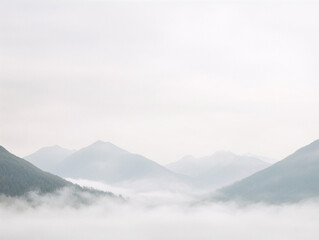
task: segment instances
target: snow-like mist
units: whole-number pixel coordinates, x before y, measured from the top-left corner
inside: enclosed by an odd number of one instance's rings
[[[315,239],[319,232],[319,204],[314,202],[307,202],[294,205],[283,205],[279,206],[261,205],[239,206],[233,203],[216,203],[200,202],[179,193],[160,192],[152,193],[137,193],[134,198],[132,191],[129,199],[125,202],[105,197],[94,199],[89,199],[88,204],[77,204],[68,190],[63,190],[54,195],[40,196],[36,194],[30,194],[27,199],[15,199],[2,197],[0,207],[0,239],[25,239],[29,240],[58,239],[120,239],[140,240],[147,239],[175,239],[223,239],[227,240],[238,239],[281,239]]]

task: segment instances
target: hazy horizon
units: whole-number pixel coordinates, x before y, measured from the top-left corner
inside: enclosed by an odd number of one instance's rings
[[[186,155],[207,156],[219,150],[231,151],[238,154],[251,153],[279,160],[294,152],[298,148],[319,138],[319,94],[318,68],[319,56],[319,14],[319,2],[274,3],[268,2],[172,2],[54,1],[0,1],[0,126],[0,144],[20,156],[27,156],[42,147],[57,144],[69,149],[78,149],[99,140],[108,141],[131,152],[141,154],[161,164],[171,163]]]

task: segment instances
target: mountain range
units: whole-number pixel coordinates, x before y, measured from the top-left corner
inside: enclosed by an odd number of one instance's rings
[[[108,184],[118,185],[151,190],[162,189],[178,189],[214,190],[220,187],[225,186],[234,182],[268,166],[269,164],[255,157],[243,156],[239,156],[229,152],[217,152],[211,156],[202,158],[186,157],[176,162],[166,166],[162,166],[155,162],[141,155],[137,154],[131,153],[109,142],[98,141],[75,152],[56,146],[43,148],[25,158],[44,170],[47,170],[62,177],[78,179],[86,179],[96,181],[101,181]]]
[[[222,151],[219,151],[210,156],[200,158],[196,158],[192,156],[187,156],[174,163],[172,163],[166,166],[169,169],[177,173],[183,174],[192,178],[195,186],[212,190],[228,185],[243,178],[248,176],[269,166],[270,164],[259,159],[255,157],[235,155],[234,153]]]
[[[231,182],[237,181],[217,190],[214,195],[214,199],[225,201],[236,200],[250,202],[284,203],[289,202],[296,202],[319,197],[319,139],[298,150],[284,159],[270,166],[259,159],[247,156],[241,156],[227,152],[217,152],[209,157],[199,158],[188,156],[170,165],[166,168],[140,155],[131,153],[108,142],[99,141],[75,152],[65,151],[56,146],[44,149],[28,157],[30,161],[37,161],[45,166],[46,156],[52,157],[49,152],[58,157],[56,161],[51,157],[49,162],[57,174],[63,177],[80,178],[97,181],[101,181],[112,184],[126,184],[146,187],[153,190],[157,190],[159,186],[165,190],[169,189],[175,190],[182,186],[190,186],[193,190],[205,186],[209,189]],[[0,145],[0,194],[11,196],[20,196],[31,191],[38,191],[42,193],[53,192],[64,187],[74,187],[80,191],[87,191],[78,186],[50,173],[41,170],[27,161],[12,154]],[[55,150],[60,154],[54,154]]]
[[[160,186],[162,182],[164,188],[164,183],[169,181],[182,183],[185,177],[170,171],[164,167],[149,159],[143,156],[129,152],[116,146],[108,142],[98,141],[86,147],[85,147],[65,158],[58,167],[56,173],[60,176],[71,178],[80,178],[104,182],[110,184],[133,184],[142,186],[141,182],[144,182],[144,185],[151,185],[148,187],[155,187],[154,185]]]

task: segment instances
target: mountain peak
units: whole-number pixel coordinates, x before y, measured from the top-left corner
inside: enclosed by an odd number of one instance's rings
[[[99,140],[95,141],[92,145],[92,146],[97,145],[95,146],[100,145],[107,145],[112,144],[110,142],[106,142],[101,140]]]
[[[57,150],[58,149],[64,149],[64,148],[56,144],[56,145],[47,146],[40,149],[40,150],[44,150],[47,149],[45,150],[53,149]]]
[[[117,146],[110,142],[106,142],[99,140],[84,148],[83,149],[98,151],[105,151],[109,152],[110,151],[116,153],[128,153],[127,151]]]
[[[110,142],[107,142],[100,140],[97,141],[92,144],[88,146],[93,147],[105,147],[114,148],[118,148],[118,149],[120,148]]]
[[[45,171],[52,172],[54,173],[56,164],[61,162],[68,156],[75,152],[75,150],[71,150],[63,148],[58,145],[52,145],[54,146],[50,146],[44,147],[33,153],[29,155],[24,157],[24,159],[25,159],[41,169]]]
[[[54,154],[52,155],[59,154],[66,154],[66,155],[74,152],[76,150],[72,150],[64,148],[58,145],[50,145],[52,146],[48,146],[40,148],[40,149],[33,153],[23,158],[27,159],[31,156],[37,154],[49,154],[47,155]]]

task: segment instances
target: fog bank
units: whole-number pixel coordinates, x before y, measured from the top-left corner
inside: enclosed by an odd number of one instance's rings
[[[279,240],[286,239],[315,239],[319,232],[319,203],[310,202],[294,205],[271,206],[265,205],[252,205],[244,207],[240,207],[235,204],[199,203],[186,200],[182,203],[174,204],[165,200],[158,200],[157,204],[147,204],[146,199],[151,202],[155,199],[165,199],[169,196],[173,197],[172,193],[155,193],[152,198],[144,198],[143,202],[138,200],[125,202],[115,201],[108,198],[95,199],[90,205],[73,206],[67,194],[59,192],[58,198],[44,196],[32,195],[40,204],[36,207],[32,206],[24,200],[20,200],[2,197],[0,201],[0,239],[12,240],[17,239],[35,240],[52,239],[115,239],[119,240],[126,239],[134,240],[165,239],[189,239],[220,239],[224,240],[243,239]],[[68,205],[58,204],[64,201],[70,201]]]

